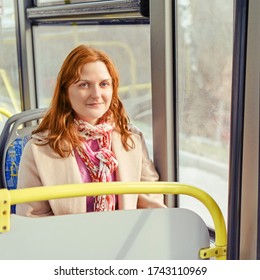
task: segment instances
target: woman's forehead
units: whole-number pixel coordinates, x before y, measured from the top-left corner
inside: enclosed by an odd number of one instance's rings
[[[105,63],[101,61],[95,61],[97,62],[93,62],[87,63],[83,65],[79,74],[80,74],[80,79],[84,78],[89,79],[94,78],[111,79],[111,76]]]

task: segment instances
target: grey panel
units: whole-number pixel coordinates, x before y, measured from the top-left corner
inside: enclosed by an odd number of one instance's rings
[[[11,231],[0,235],[0,248],[1,250],[0,259],[74,259],[107,259],[111,260],[115,259],[125,259],[129,260],[138,259],[199,259],[199,249],[209,247],[209,234],[206,226],[202,219],[192,211],[185,209],[176,209],[162,209],[126,210],[120,211],[59,216],[55,216],[40,218],[31,218],[14,215],[11,216]]]

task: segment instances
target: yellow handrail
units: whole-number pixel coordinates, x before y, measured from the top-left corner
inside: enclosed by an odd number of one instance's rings
[[[0,114],[1,114],[7,117],[8,118],[10,118],[12,115],[10,112],[3,108],[0,108]]]
[[[17,101],[15,97],[15,93],[12,86],[11,82],[9,80],[6,70],[2,69],[0,69],[0,77],[2,77],[3,81],[9,95],[10,99],[12,102],[14,109],[15,107],[16,112],[18,112],[20,111],[20,107],[17,103]]]
[[[196,187],[176,182],[135,182],[131,183],[121,182],[106,182],[105,184],[99,183],[75,184],[71,184],[55,186],[38,187],[14,190],[7,191],[6,189],[0,189],[0,211],[1,209],[1,204],[5,209],[9,209],[11,205],[19,204],[29,202],[72,197],[89,196],[96,196],[102,194],[106,195],[111,194],[182,194],[191,196],[197,199],[203,203],[210,213],[215,227],[215,245],[218,250],[225,253],[219,255],[215,254],[216,259],[225,259],[226,252],[227,238],[225,221],[221,211],[218,205],[212,197],[204,191]],[[8,231],[10,224],[6,221],[6,216],[3,218],[0,212],[0,231]],[[1,222],[1,220],[6,222],[5,226]]]

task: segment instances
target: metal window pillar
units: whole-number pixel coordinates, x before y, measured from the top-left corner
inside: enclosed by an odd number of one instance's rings
[[[22,1],[18,0],[15,0],[14,3],[15,8],[16,26],[17,47],[18,61],[18,65],[20,89],[20,93],[22,106],[22,110],[32,109],[36,108],[36,98],[35,77],[33,47],[33,43],[32,26],[31,22],[27,18],[26,13],[26,9],[33,6],[33,0],[26,0]]]
[[[150,0],[150,15],[151,37],[151,59],[152,81],[152,98],[154,145],[154,159],[157,168],[160,174],[160,180],[167,181],[177,181],[177,151],[176,147],[177,143],[176,126],[176,92],[175,87],[176,75],[175,64],[176,60],[175,41],[175,29],[174,25],[175,19],[175,1],[167,0],[164,1]],[[168,199],[167,205],[171,207],[172,199]]]
[[[257,259],[257,238],[258,240],[258,248],[259,246],[260,231],[257,232],[257,214],[259,217],[258,206],[260,202],[259,197],[259,192],[258,188],[259,184],[259,115],[259,100],[260,90],[259,86],[260,76],[260,51],[259,47],[260,41],[260,29],[259,31],[260,21],[259,15],[260,9],[260,4],[259,0],[249,0],[248,7],[248,17],[247,40],[246,63],[245,86],[245,104],[243,150],[243,163],[242,180],[241,223],[240,248],[240,259]]]
[[[231,129],[230,154],[229,198],[228,229],[228,241],[227,258],[232,260],[239,259],[256,259],[257,237],[257,224],[259,176],[259,72],[259,19],[258,14],[260,9],[259,0],[237,0],[235,3],[235,23],[234,42],[233,65],[232,90]]]

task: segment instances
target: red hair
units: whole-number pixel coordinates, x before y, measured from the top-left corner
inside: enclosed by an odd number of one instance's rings
[[[41,133],[47,130],[48,134],[45,139],[44,144],[49,144],[53,150],[63,157],[68,156],[72,151],[72,149],[79,145],[81,141],[75,128],[74,123],[75,113],[72,108],[68,95],[68,89],[71,84],[80,79],[80,74],[83,66],[88,63],[92,62],[101,61],[105,64],[112,79],[113,92],[110,107],[107,113],[110,115],[115,123],[115,128],[121,135],[121,140],[125,149],[128,150],[134,147],[134,143],[131,137],[130,131],[128,130],[129,118],[118,95],[119,79],[118,73],[112,61],[106,54],[101,51],[85,45],[80,45],[71,51],[63,63],[57,78],[57,81],[50,107],[39,126],[33,133]]]

